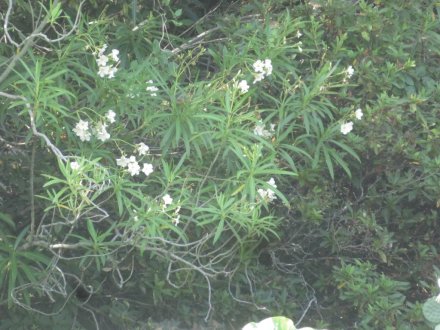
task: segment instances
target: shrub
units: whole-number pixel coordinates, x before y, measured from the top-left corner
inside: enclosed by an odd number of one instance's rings
[[[80,4],[44,1],[31,7],[26,1],[8,2],[2,25],[5,43],[0,46],[4,69],[0,76],[0,98],[2,170],[1,189],[0,292],[2,313],[9,316],[5,328],[17,327],[16,315],[25,315],[25,323],[47,328],[57,322],[76,327],[147,327],[145,315],[160,319],[176,313],[183,327],[203,318],[232,328],[263,316],[282,314],[324,328],[320,315],[334,327],[407,327],[423,323],[417,299],[426,298],[418,283],[430,273],[436,254],[436,235],[439,202],[438,95],[438,15],[433,0],[418,4],[335,0],[299,3],[280,0],[239,3],[190,1],[186,3],[166,0],[148,3],[111,1],[103,12],[95,1]],[[344,305],[347,314],[338,313]]]

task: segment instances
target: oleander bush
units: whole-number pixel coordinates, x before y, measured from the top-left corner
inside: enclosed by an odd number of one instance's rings
[[[7,1],[0,5],[1,32],[0,59],[0,295],[1,329],[33,329],[62,328],[83,329],[183,329],[187,328],[238,329],[248,323],[279,314],[316,328],[343,329],[431,329],[431,324],[425,321],[422,304],[438,290],[430,284],[439,275],[438,241],[440,198],[440,22],[438,1],[294,0],[204,1],[46,1]]]

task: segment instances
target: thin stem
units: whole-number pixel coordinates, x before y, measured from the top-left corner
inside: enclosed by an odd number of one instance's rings
[[[31,205],[30,216],[31,220],[30,231],[28,238],[30,242],[33,238],[35,234],[35,210],[34,189],[34,168],[35,164],[36,144],[34,140],[32,143],[31,163],[30,164],[30,199]]]

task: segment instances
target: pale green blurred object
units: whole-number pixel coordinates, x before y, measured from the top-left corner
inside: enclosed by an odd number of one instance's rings
[[[422,308],[423,314],[428,322],[434,327],[434,330],[440,330],[440,294],[436,297],[432,297],[430,298],[424,303]],[[438,278],[437,281],[438,286],[440,289],[440,278]]]
[[[291,319],[281,316],[276,316],[265,319],[258,323],[254,322],[249,323],[244,326],[241,330],[319,330],[314,328],[306,327],[297,329]],[[326,329],[321,329],[324,330]]]

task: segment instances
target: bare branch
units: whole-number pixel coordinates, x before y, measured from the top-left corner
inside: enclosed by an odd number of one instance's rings
[[[9,19],[10,13],[11,15],[13,5],[13,1],[11,0],[9,0],[8,3],[8,8],[5,17],[4,24],[3,26],[6,39],[17,48],[21,47],[19,45],[19,44],[14,41],[9,34],[8,29]]]
[[[0,84],[6,79],[15,66],[17,62],[28,50],[30,48],[35,44],[34,37],[32,37],[27,39],[21,44],[22,48],[20,49],[20,46],[17,46],[17,49],[19,49],[18,53],[11,58],[9,63],[4,71],[0,76]],[[49,21],[50,16],[49,12],[41,23],[37,26],[31,36],[41,33],[46,26]],[[6,15],[5,20],[5,26],[4,24],[5,34],[8,29],[7,25],[9,20],[10,10],[8,15]],[[58,0],[54,0],[53,6],[56,6],[59,2]],[[9,4],[12,8],[12,0],[9,0]]]
[[[195,37],[191,39],[187,42],[183,44],[179,47],[175,48],[170,52],[173,54],[177,54],[182,51],[192,47],[196,44],[200,44],[201,40],[208,35],[215,31],[219,30],[220,28],[221,27],[217,27],[210,29],[201,33]]]
[[[21,100],[25,102],[25,105],[28,110],[28,115],[29,113],[31,127],[33,134],[42,138],[46,143],[46,144],[52,151],[56,156],[58,158],[64,161],[67,161],[67,158],[63,154],[50,140],[45,134],[39,132],[36,127],[35,122],[34,115],[31,109],[32,109],[30,104],[28,100],[23,96],[11,94],[4,92],[0,92],[0,96],[16,100]]]
[[[81,8],[85,1],[84,0],[80,3],[74,24],[71,28],[67,33],[56,32],[59,38],[51,39],[45,34],[43,32],[49,22],[50,18],[50,13],[47,13],[45,17],[42,21],[29,36],[28,36],[19,44],[12,40],[8,32],[10,15],[12,11],[12,7],[13,1],[9,0],[8,5],[8,9],[5,18],[4,24],[5,36],[9,42],[15,46],[18,51],[10,60],[6,68],[0,76],[0,83],[2,83],[8,76],[15,66],[17,62],[35,43],[36,39],[40,38],[44,40],[49,43],[58,42],[66,38],[73,33],[76,29],[78,25],[79,20],[81,16]],[[54,8],[59,2],[59,0],[54,0],[53,4]]]

